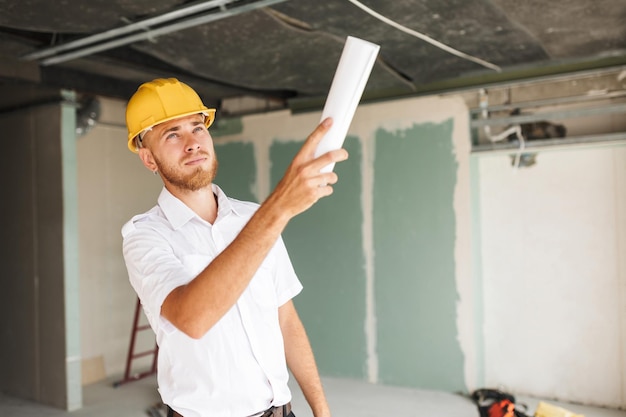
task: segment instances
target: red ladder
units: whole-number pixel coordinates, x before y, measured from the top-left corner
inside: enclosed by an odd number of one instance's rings
[[[137,333],[141,331],[151,329],[149,325],[140,325],[139,323],[140,319],[141,305],[139,298],[137,298],[133,324],[131,332],[130,344],[127,357],[125,373],[123,379],[114,383],[113,386],[116,387],[126,383],[141,379],[156,373],[158,352],[158,345],[155,343],[154,349],[137,353],[134,352],[135,348]],[[148,356],[149,355],[153,355],[152,365],[149,370],[139,373],[131,374],[133,360],[142,357]]]

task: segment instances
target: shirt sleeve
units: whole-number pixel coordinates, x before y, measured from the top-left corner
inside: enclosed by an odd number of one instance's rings
[[[187,283],[193,279],[193,275],[174,254],[171,246],[163,235],[157,231],[148,227],[138,227],[132,224],[128,224],[122,229],[123,239],[123,254],[129,275],[129,279],[141,302],[145,313],[154,331],[158,333],[159,329],[169,333],[175,329],[173,325],[160,314],[162,305],[166,297],[176,288]]]
[[[296,274],[283,241],[282,237],[279,237],[273,249],[275,253],[276,259],[274,281],[278,305],[281,306],[300,293],[303,287]]]

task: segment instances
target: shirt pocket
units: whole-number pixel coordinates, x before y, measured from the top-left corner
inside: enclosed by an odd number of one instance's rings
[[[199,275],[212,261],[213,257],[209,255],[203,254],[192,254],[190,255],[184,255],[181,260],[184,267],[189,273],[192,279]]]

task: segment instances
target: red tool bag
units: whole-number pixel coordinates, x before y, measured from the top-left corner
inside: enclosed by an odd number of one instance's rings
[[[516,408],[515,397],[512,395],[505,392],[493,389],[480,389],[472,392],[472,398],[476,403],[480,413],[480,417],[530,417],[521,410],[526,411],[526,406],[518,404],[520,406]]]

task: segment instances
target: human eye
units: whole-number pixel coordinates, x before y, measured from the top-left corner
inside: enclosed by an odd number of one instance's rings
[[[177,132],[170,132],[166,134],[164,138],[166,140],[170,140],[177,139],[179,136]]]

